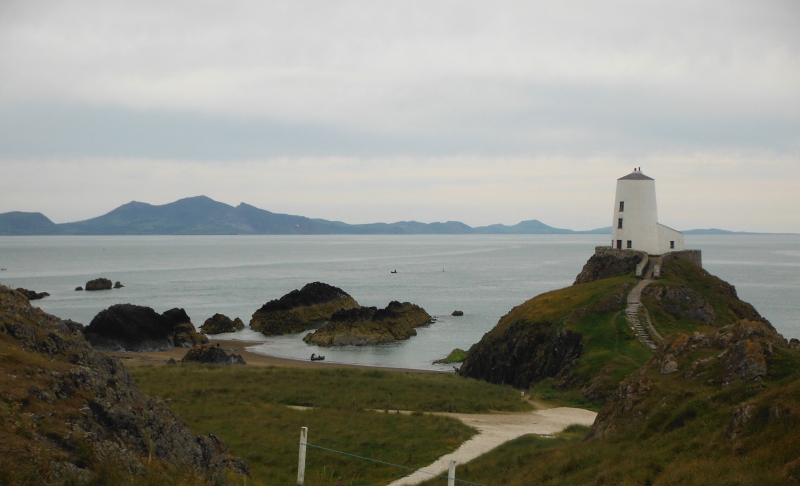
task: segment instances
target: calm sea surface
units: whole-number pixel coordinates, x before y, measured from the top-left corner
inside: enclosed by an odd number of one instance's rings
[[[270,339],[248,330],[222,337],[254,341],[254,351],[281,357],[305,359],[313,352],[327,355],[327,361],[425,369],[450,369],[430,362],[445,356],[455,347],[468,348],[513,307],[542,292],[570,285],[597,245],[607,244],[607,235],[428,235],[424,236],[172,236],[0,237],[0,284],[49,292],[51,296],[33,303],[45,311],[86,324],[102,309],[125,302],[149,306],[160,312],[175,307],[184,307],[197,327],[216,312],[248,321],[253,312],[266,302],[315,280],[343,288],[362,305],[383,307],[392,300],[409,301],[424,307],[438,321],[418,330],[418,336],[396,344],[368,347],[320,348],[302,343],[302,333]],[[686,247],[702,249],[705,269],[735,285],[741,298],[753,304],[786,338],[800,337],[800,236],[686,236]],[[122,282],[126,288],[99,292],[77,292],[72,289],[100,276]],[[449,317],[452,310],[464,310],[464,317]]]

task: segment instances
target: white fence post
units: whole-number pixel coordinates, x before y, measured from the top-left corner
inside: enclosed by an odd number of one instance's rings
[[[305,463],[306,459],[306,446],[308,438],[308,427],[301,427],[300,438],[299,456],[298,465],[297,486],[304,486]]]
[[[455,474],[456,462],[455,460],[451,460],[449,465],[448,480],[448,486],[455,486]]]

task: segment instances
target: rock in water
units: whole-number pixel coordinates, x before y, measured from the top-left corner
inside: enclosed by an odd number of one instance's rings
[[[318,323],[329,319],[337,310],[350,309],[359,307],[358,303],[348,294],[341,289],[321,282],[314,282],[306,285],[301,289],[290,292],[279,299],[268,302],[253,314],[250,323],[251,329],[261,332],[266,335],[280,335],[301,332]]]
[[[434,361],[432,364],[446,364],[463,362],[465,358],[467,353],[463,349],[455,348],[446,358]]]
[[[85,286],[85,290],[90,291],[103,290],[112,289],[112,284],[111,280],[104,278],[99,278],[87,282]]]
[[[176,347],[190,347],[198,343],[208,343],[207,338],[197,332],[183,309],[172,309],[161,315],[148,307],[129,304],[118,304],[99,312],[83,332],[89,341],[96,349],[111,351],[160,351],[172,349]]]
[[[464,315],[463,311],[457,310],[456,310],[450,315],[455,316],[462,316]]]
[[[82,286],[79,286],[75,288],[75,291],[82,291],[84,290]]]
[[[122,285],[120,281],[118,281],[114,284],[114,288],[116,289],[125,287]]]
[[[32,290],[21,288],[17,288],[16,291],[21,293],[26,296],[30,300],[36,300],[41,299],[45,297],[50,296],[50,294],[46,292],[42,292],[38,293]]]
[[[21,295],[4,286],[0,286],[0,354],[15,357],[11,360],[0,360],[0,380],[6,412],[0,411],[0,430],[3,464],[14,464],[14,478],[37,477],[33,484],[89,484],[95,474],[112,473],[144,483],[147,468],[154,468],[154,474],[160,475],[179,468],[187,468],[206,478],[224,478],[227,471],[248,475],[246,462],[227,453],[224,445],[213,436],[194,436],[167,402],[157,397],[148,397],[143,394],[120,361],[95,352],[80,332],[71,332],[65,322],[34,307]]]
[[[182,360],[184,362],[194,362],[210,364],[230,365],[233,364],[244,365],[246,364],[241,355],[231,354],[230,355],[220,348],[211,344],[204,344],[195,346],[189,350]]]
[[[181,347],[190,348],[197,344],[204,344],[209,342],[207,337],[203,333],[198,333],[184,309],[180,308],[173,308],[163,313],[163,316],[171,320],[174,326],[173,337],[174,335],[173,343],[175,347]]]
[[[432,322],[431,316],[422,308],[409,302],[401,303],[393,300],[385,309],[378,309],[374,307],[362,307],[338,311],[334,313],[327,325],[313,333],[306,334],[304,341],[321,346],[371,345],[407,339],[416,334],[416,327]]]
[[[201,331],[206,334],[217,334],[234,332],[239,331],[244,329],[244,322],[238,317],[233,320],[222,314],[218,313],[206,320],[200,328]]]

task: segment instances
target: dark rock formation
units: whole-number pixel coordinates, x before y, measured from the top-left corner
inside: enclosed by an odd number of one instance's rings
[[[46,292],[40,292],[38,293],[32,290],[21,288],[17,288],[16,291],[19,292],[25,296],[30,300],[36,300],[41,299],[45,297],[50,296],[50,294]]]
[[[84,290],[82,286],[79,286],[75,288],[75,291],[82,291]]]
[[[304,337],[304,341],[321,346],[371,345],[407,339],[416,334],[416,327],[432,322],[431,316],[422,308],[409,302],[401,303],[393,300],[385,309],[378,309],[374,307],[363,307],[340,310],[334,313],[327,324],[319,330]]]
[[[111,280],[104,278],[99,278],[87,282],[85,286],[85,290],[90,291],[103,290],[112,289],[112,284]]]
[[[691,334],[681,333],[668,337],[659,347],[654,355],[639,371],[624,379],[598,415],[588,438],[604,438],[617,432],[622,428],[638,423],[643,423],[660,408],[652,403],[665,393],[672,393],[678,384],[673,380],[668,384],[663,384],[658,375],[676,375],[677,382],[692,381],[722,389],[738,382],[758,383],[768,377],[770,360],[777,348],[789,348],[788,343],[768,322],[742,320],[736,324],[728,325],[710,333],[695,332]],[[749,421],[754,410],[743,404],[734,410],[728,432],[730,438],[735,438],[738,430]],[[669,388],[661,390],[662,385]]]
[[[244,365],[246,364],[241,355],[232,354],[228,354],[223,350],[217,346],[210,344],[204,344],[192,347],[183,358],[181,362],[193,362],[210,364],[229,365],[233,364]]]
[[[714,325],[716,324],[718,318],[713,308],[707,299],[687,287],[669,287],[657,285],[652,285],[645,288],[642,292],[642,297],[654,299],[660,307],[673,316],[679,318],[687,318],[705,322]]]
[[[208,339],[203,333],[198,333],[184,309],[180,308],[173,308],[163,313],[163,316],[169,320],[173,327],[173,341],[174,347],[179,347],[190,348],[197,344],[203,344],[208,343]]]
[[[147,468],[165,471],[187,468],[214,481],[223,480],[227,471],[248,475],[248,466],[244,461],[230,456],[221,442],[213,436],[195,437],[163,399],[143,395],[120,362],[95,351],[80,332],[72,332],[65,322],[30,305],[26,298],[6,287],[0,287],[0,355],[15,357],[10,360],[0,360],[0,392],[6,405],[0,408],[0,449],[4,462],[15,465],[16,484],[74,484],[77,477],[82,485],[94,477],[96,467],[120,471],[126,476],[144,474]]]
[[[462,316],[464,315],[463,311],[457,310],[456,310],[450,315],[455,316]]]
[[[618,250],[607,247],[597,247],[593,256],[587,261],[582,270],[577,276],[574,285],[591,282],[597,280],[630,274],[635,274],[636,268],[646,254],[642,252],[631,250]]]
[[[228,333],[243,330],[245,326],[242,320],[238,317],[233,320],[222,314],[218,313],[206,320],[200,329],[203,333],[212,335],[215,334]]]
[[[100,312],[84,330],[85,335],[96,349],[112,351],[157,351],[173,349],[175,347],[190,347],[195,344],[208,342],[207,338],[197,332],[183,309],[172,309],[161,315],[148,307],[129,304],[117,304]]]
[[[66,325],[70,332],[80,332],[82,333],[85,327],[83,324],[73,321],[71,319],[67,319],[62,322]]]
[[[117,289],[125,287],[122,285],[120,281],[118,281],[114,284],[114,288]]]
[[[268,302],[253,314],[250,323],[251,329],[261,332],[266,335],[279,335],[300,332],[307,329],[317,323],[330,319],[335,311],[359,307],[358,303],[348,294],[341,289],[321,282],[315,282],[305,285],[301,290],[293,290],[279,299]]]
[[[488,341],[485,336],[469,353],[460,370],[460,375],[478,378],[497,384],[503,383],[519,388],[525,388],[545,378],[558,376],[583,354],[583,338],[581,334],[565,329],[559,332],[555,323],[549,322],[538,322],[532,327],[529,322],[520,321],[512,324]]]

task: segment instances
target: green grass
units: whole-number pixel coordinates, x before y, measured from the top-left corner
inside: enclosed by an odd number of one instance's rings
[[[223,439],[232,454],[243,457],[250,465],[255,484],[295,484],[300,426],[309,427],[309,443],[409,467],[423,467],[442,455],[451,452],[475,432],[459,421],[445,417],[426,415],[421,412],[486,412],[490,410],[519,411],[532,409],[514,393],[509,393],[507,388],[450,375],[406,373],[338,368],[323,370],[276,368],[222,367],[183,364],[173,367],[135,367],[131,371],[144,393],[165,397],[196,435],[212,433]],[[406,474],[402,469],[376,464],[321,450],[309,448],[307,465],[307,483],[317,485],[335,484],[340,475],[351,485],[384,484]],[[286,405],[315,407],[309,410],[294,410]],[[396,414],[397,409],[416,411],[410,415]]]
[[[718,350],[700,349],[682,357],[678,373],[662,375],[656,365],[646,367],[643,380],[650,383],[650,389],[617,421],[617,431],[606,438],[586,441],[524,437],[505,445],[458,468],[456,477],[481,484],[515,486],[536,484],[549,485],[673,485],[706,486],[784,485],[800,483],[800,435],[795,432],[800,424],[800,352],[777,347],[769,360],[769,377],[761,382],[735,382],[722,386],[721,379],[726,372],[720,362],[706,369],[701,378],[688,380],[682,373],[691,362],[719,354]],[[729,435],[732,413],[742,402],[754,406],[753,418],[733,438]]]

